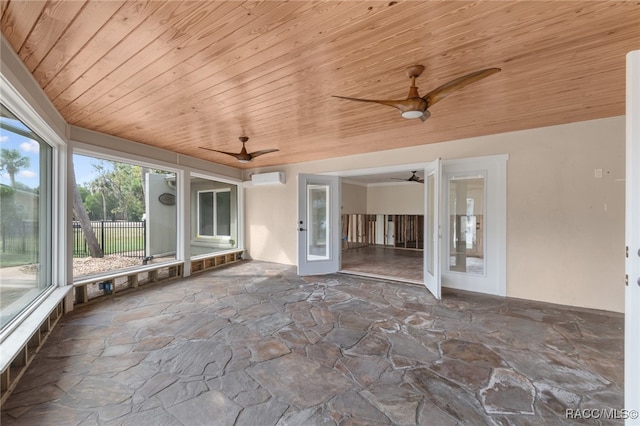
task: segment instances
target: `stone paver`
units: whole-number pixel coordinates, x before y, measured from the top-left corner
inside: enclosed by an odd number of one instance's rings
[[[118,295],[65,314],[2,409],[1,425],[340,425],[507,425],[572,424],[564,410],[582,408],[623,409],[623,315],[444,290],[443,300],[437,301],[421,286],[342,275],[298,277],[293,267],[247,260],[240,264]],[[622,424],[620,420],[600,420],[598,424]]]

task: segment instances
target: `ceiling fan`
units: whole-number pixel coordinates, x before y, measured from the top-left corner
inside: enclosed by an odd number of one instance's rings
[[[421,75],[424,70],[424,66],[420,65],[414,65],[406,69],[407,74],[411,80],[411,84],[407,98],[403,100],[375,100],[354,98],[334,95],[334,97],[354,101],[376,103],[393,107],[400,110],[402,117],[410,119],[419,118],[424,121],[431,116],[428,108],[454,92],[463,88],[468,85],[501,71],[501,68],[488,68],[471,73],[448,82],[431,91],[421,98],[418,93],[418,87],[415,86],[415,79]]]
[[[412,176],[406,179],[398,178],[392,178],[390,179],[396,180],[400,180],[404,181],[413,182],[424,183],[424,179],[423,179],[416,175],[417,171],[412,171]]]
[[[246,136],[242,136],[238,138],[242,143],[242,149],[240,153],[235,153],[222,151],[204,147],[199,148],[203,149],[216,152],[232,156],[236,158],[240,163],[247,163],[257,157],[265,154],[280,151],[277,149],[269,149],[248,153],[245,147],[245,143],[250,139]]]

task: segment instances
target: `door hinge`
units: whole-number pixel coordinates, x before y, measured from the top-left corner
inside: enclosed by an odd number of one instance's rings
[[[625,257],[628,258],[629,256],[629,248],[627,245],[625,248]]]
[[[628,274],[625,274],[625,286],[628,286]]]

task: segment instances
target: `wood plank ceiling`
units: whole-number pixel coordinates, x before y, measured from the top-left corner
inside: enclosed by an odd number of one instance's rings
[[[1,0],[1,31],[64,118],[71,124],[234,167],[255,167],[307,161],[625,114],[625,53],[640,48],[640,2],[620,1],[289,1],[37,1]],[[402,119],[398,111],[385,106],[345,101],[330,96],[335,95],[381,99],[405,99],[410,83],[404,70],[415,63],[427,68],[417,82],[421,95],[454,78],[485,67],[500,67],[503,71],[463,89],[430,109],[432,116],[426,122]],[[239,153],[241,135],[249,136],[248,150],[281,149],[243,166],[231,157],[197,148],[202,146]]]

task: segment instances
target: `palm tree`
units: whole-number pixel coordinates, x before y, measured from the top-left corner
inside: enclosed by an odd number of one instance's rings
[[[30,166],[30,159],[22,155],[18,150],[14,149],[2,149],[0,152],[0,170],[5,170],[9,175],[12,188],[15,186],[15,176],[21,169],[26,168]]]

